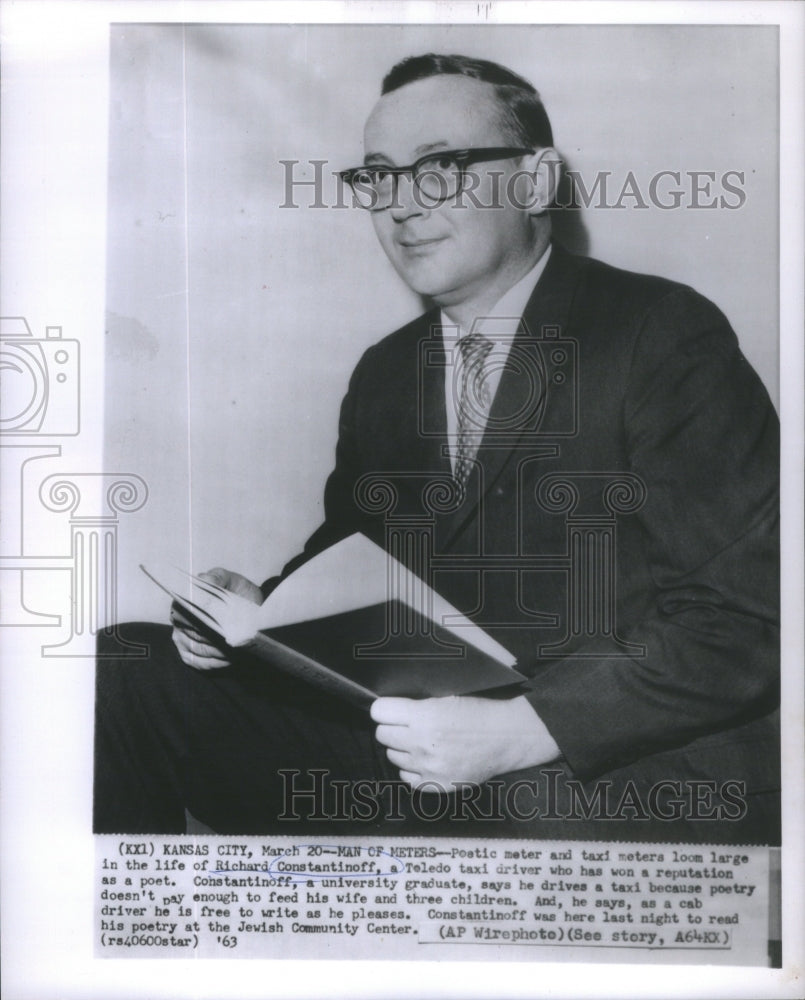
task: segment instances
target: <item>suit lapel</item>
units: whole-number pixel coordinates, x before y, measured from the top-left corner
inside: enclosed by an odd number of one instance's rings
[[[451,469],[447,452],[446,409],[444,386],[445,370],[445,357],[438,309],[433,309],[422,317],[415,333],[415,344],[411,346],[416,353],[411,371],[416,382],[406,390],[406,405],[410,408],[400,429],[416,427],[416,435],[412,441],[406,432],[407,446],[398,457],[402,468],[429,473],[450,475]]]

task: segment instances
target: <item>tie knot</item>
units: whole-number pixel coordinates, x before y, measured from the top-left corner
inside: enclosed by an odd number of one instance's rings
[[[469,366],[474,364],[483,363],[493,346],[491,341],[480,333],[475,332],[459,339],[459,348],[464,364]]]

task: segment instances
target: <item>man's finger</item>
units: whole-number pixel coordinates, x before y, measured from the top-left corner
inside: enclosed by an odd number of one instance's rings
[[[383,697],[374,701],[370,710],[371,718],[376,722],[394,726],[409,726],[414,716],[416,703],[414,700],[405,698]]]
[[[415,772],[401,769],[399,773],[402,780],[406,782],[414,788],[421,784],[422,780],[422,776]]]
[[[174,628],[172,636],[173,641],[183,662],[196,669],[216,669],[229,666],[230,661],[218,650],[213,647],[201,646],[188,641],[187,636],[180,630]]]
[[[411,754],[392,749],[387,749],[386,754],[389,761],[396,766],[402,769],[406,769],[412,766]]]
[[[173,638],[177,646],[190,652],[197,656],[209,658],[223,661],[227,661],[226,655],[219,649],[203,640],[198,640],[183,630],[179,629],[175,629]]]
[[[376,730],[376,739],[385,747],[401,751],[411,752],[412,747],[410,737],[410,731],[408,727],[402,726],[379,725]]]
[[[201,657],[191,652],[183,652],[181,655],[183,661],[187,665],[197,670],[211,670],[226,668],[229,664],[225,662],[220,662]]]
[[[191,629],[180,628],[180,630],[192,646],[197,647],[196,652],[209,651],[222,656],[224,655],[221,651],[219,647],[211,643],[207,637]]]
[[[191,643],[190,650],[197,656],[210,660],[223,663],[228,663],[229,661],[227,656],[215,647],[202,643]]]

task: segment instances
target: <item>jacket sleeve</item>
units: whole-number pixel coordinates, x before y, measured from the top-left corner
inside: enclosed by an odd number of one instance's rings
[[[776,414],[759,379],[740,352],[734,333],[716,307],[690,290],[677,288],[651,307],[640,324],[622,408],[622,427],[631,469],[646,485],[648,499],[638,515],[654,591],[650,611],[622,636],[645,647],[644,658],[563,659],[544,670],[529,700],[556,740],[571,768],[582,777],[592,777],[658,751],[683,745],[704,734],[731,727],[770,710],[777,698],[779,577],[778,500],[779,429]]]

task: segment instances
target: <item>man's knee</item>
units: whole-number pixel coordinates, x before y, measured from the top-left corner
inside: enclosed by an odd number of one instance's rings
[[[97,634],[96,651],[99,659],[112,659],[133,661],[151,658],[153,652],[163,655],[173,647],[171,636],[172,632],[170,626],[149,622],[131,622],[116,625],[112,628],[102,630]],[[139,651],[145,646],[145,653]]]
[[[171,638],[172,631],[169,626],[140,622],[121,625],[115,631],[98,633],[96,668],[96,703],[98,707],[108,709],[113,706],[123,709],[132,697],[142,700],[150,693],[157,694],[182,682],[182,676],[188,669],[181,660]],[[145,650],[141,655],[127,655],[127,648],[120,645],[120,638]]]

